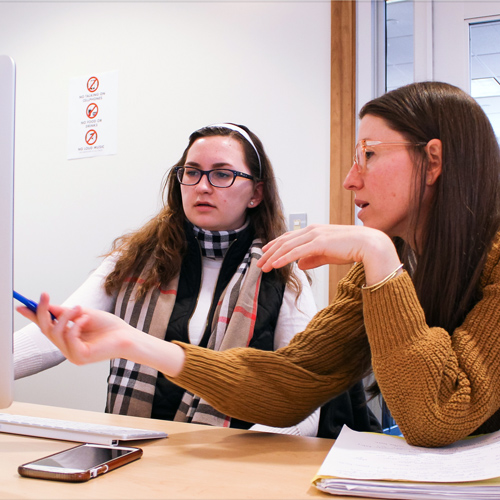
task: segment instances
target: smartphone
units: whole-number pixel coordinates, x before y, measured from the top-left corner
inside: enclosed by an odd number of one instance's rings
[[[18,472],[21,476],[44,479],[75,482],[83,482],[140,458],[143,454],[142,449],[138,448],[92,444],[83,444],[64,451],[18,466]]]

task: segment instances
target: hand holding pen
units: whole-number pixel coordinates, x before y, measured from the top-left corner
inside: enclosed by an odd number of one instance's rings
[[[36,314],[38,305],[37,303],[33,301],[28,299],[15,291],[13,291],[13,297],[24,305],[31,311]],[[57,319],[55,315],[51,313],[50,313],[52,320],[56,320]]]

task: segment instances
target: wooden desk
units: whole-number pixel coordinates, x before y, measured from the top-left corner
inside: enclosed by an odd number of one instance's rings
[[[306,499],[311,497],[338,498],[321,492],[311,485],[311,481],[332,445],[332,440],[281,435],[139,418],[21,403],[14,403],[10,408],[1,412],[162,430],[170,435],[165,440],[135,441],[130,444],[142,448],[144,453],[141,459],[84,483],[69,483],[23,478],[16,473],[19,465],[71,447],[76,443],[0,433],[0,499],[142,499]]]

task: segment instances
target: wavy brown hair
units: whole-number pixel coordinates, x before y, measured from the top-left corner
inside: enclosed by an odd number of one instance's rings
[[[424,226],[420,247],[412,249],[406,241],[395,241],[406,267],[410,272],[428,324],[444,328],[451,334],[463,321],[468,313],[480,298],[479,281],[486,259],[494,238],[500,227],[500,156],[498,143],[488,118],[477,102],[465,92],[450,84],[438,82],[420,82],[401,87],[367,103],[360,111],[360,118],[369,115],[383,118],[390,128],[403,134],[409,142],[427,142],[436,138],[442,141],[442,170],[428,216],[424,220],[422,205],[428,163],[424,148],[414,148],[415,192],[410,222],[414,234],[409,237],[415,241],[417,228]]]
[[[118,252],[119,256],[114,269],[107,277],[105,283],[105,290],[110,295],[120,289],[125,279],[142,270],[147,262],[152,260],[144,281],[140,286],[139,295],[143,295],[153,288],[164,286],[179,273],[187,247],[185,232],[186,216],[183,209],[180,186],[174,170],[175,166],[184,166],[190,148],[198,138],[213,136],[228,136],[242,144],[246,163],[255,179],[263,182],[263,199],[256,207],[247,209],[247,215],[254,230],[256,237],[261,238],[264,244],[284,233],[287,229],[273,169],[259,138],[245,126],[237,125],[249,134],[260,156],[260,166],[258,156],[249,142],[238,132],[218,125],[201,128],[190,135],[188,144],[181,158],[168,172],[162,186],[163,206],[159,213],[138,230],[120,237],[114,241],[110,253]],[[275,270],[283,283],[289,283],[299,294],[302,288],[299,279],[292,271],[291,265]]]

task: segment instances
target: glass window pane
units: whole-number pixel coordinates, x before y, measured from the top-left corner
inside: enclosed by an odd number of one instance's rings
[[[414,46],[413,33],[414,27],[413,4],[413,0],[386,0],[386,91],[414,82]]]
[[[498,140],[500,141],[500,21],[494,21],[492,22],[484,22],[470,25],[469,31],[470,41],[470,64],[471,94],[478,102],[488,116],[492,125]]]

